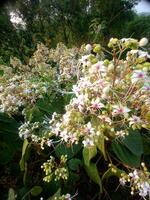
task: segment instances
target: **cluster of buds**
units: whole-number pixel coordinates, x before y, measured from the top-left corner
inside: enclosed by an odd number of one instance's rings
[[[50,159],[46,161],[48,162],[42,163],[44,164],[40,167],[44,170],[46,176],[42,179],[46,182],[49,182],[54,178],[55,181],[61,180],[65,180],[64,181],[68,179],[68,171],[66,167],[67,157],[66,155],[62,155],[60,159],[60,163],[58,163],[56,162],[54,157],[50,156]]]
[[[134,171],[129,173],[129,174],[124,173],[122,174],[121,175],[120,181],[121,185],[129,185],[131,188],[131,195],[133,195],[137,193],[142,197],[144,198],[148,196],[149,198],[150,194],[150,174],[147,169],[144,163],[141,163],[141,169],[134,169]]]
[[[51,132],[62,139],[64,141],[72,144],[80,142],[81,140],[84,146],[95,146],[102,135],[106,140],[114,138],[122,138],[128,136],[128,129],[139,129],[143,128],[150,129],[149,121],[150,111],[150,78],[149,76],[150,64],[147,60],[148,56],[144,56],[141,61],[140,54],[132,54],[133,50],[140,51],[141,42],[131,38],[127,39],[111,39],[108,46],[111,47],[112,60],[104,59],[106,60],[98,60],[97,54],[92,54],[91,51],[93,47],[89,45],[87,47],[89,54],[82,57],[79,61],[82,67],[84,73],[73,87],[73,91],[75,95],[67,106],[65,114],[58,120],[58,117],[50,123]],[[126,51],[126,59],[122,59],[122,54]]]

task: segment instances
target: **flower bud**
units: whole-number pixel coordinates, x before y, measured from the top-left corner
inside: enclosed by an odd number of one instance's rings
[[[101,46],[102,45],[98,44],[94,47],[93,52],[98,53],[102,52],[101,51]]]
[[[110,86],[108,86],[104,88],[103,91],[103,92],[105,95],[109,93],[110,89]]]
[[[148,43],[148,39],[146,38],[142,38],[139,42],[139,46],[142,47],[147,45]]]
[[[114,70],[114,65],[112,63],[108,65],[108,71],[111,72]]]
[[[85,51],[91,52],[92,48],[93,47],[89,44],[87,44],[85,48],[87,50]]]

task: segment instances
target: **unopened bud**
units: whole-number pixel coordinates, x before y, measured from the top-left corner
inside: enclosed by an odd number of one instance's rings
[[[142,38],[139,42],[139,46],[142,47],[147,45],[148,43],[148,39],[146,38]]]
[[[87,50],[85,51],[91,52],[92,48],[93,47],[89,44],[87,44],[85,48]]]

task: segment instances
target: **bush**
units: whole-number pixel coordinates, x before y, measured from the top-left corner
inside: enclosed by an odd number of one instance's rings
[[[19,182],[19,187],[12,191],[17,194],[18,199],[34,198],[34,196],[42,196],[41,199],[108,199],[117,199],[124,198],[133,199],[147,198],[150,194],[149,160],[150,120],[150,80],[149,76],[150,68],[149,55],[144,49],[148,42],[147,38],[143,38],[139,41],[132,38],[124,38],[120,40],[116,38],[111,38],[108,44],[108,49],[104,49],[100,44],[87,45],[83,45],[81,49],[68,49],[61,44],[54,50],[49,50],[42,45],[38,45],[38,49],[30,60],[28,65],[22,65],[19,60],[15,59],[11,60],[11,64],[14,68],[2,66],[1,87],[1,111],[8,114],[16,119],[18,123],[23,122],[18,129],[19,138],[24,139],[22,151],[22,157],[20,161],[20,169],[24,172],[23,183]],[[123,197],[119,194],[121,190]],[[117,188],[117,193],[113,193]]]

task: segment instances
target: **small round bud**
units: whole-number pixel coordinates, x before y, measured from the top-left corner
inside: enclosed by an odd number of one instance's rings
[[[114,65],[112,63],[108,65],[108,71],[112,72],[114,69]]]
[[[87,44],[85,48],[87,50],[85,51],[91,52],[92,48],[93,47],[89,44]]]
[[[102,45],[98,44],[94,47],[93,52],[98,53],[102,52],[101,51],[101,46]]]
[[[110,89],[110,86],[108,86],[103,89],[103,94],[105,94],[105,95],[109,93]]]
[[[139,42],[139,46],[142,47],[147,45],[148,43],[148,39],[146,38],[142,38]]]

